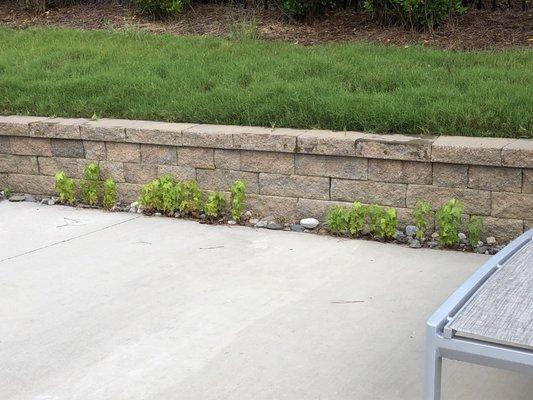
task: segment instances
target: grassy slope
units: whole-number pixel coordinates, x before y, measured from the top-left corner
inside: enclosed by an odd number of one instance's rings
[[[519,51],[466,53],[441,51],[419,47],[400,48],[363,44],[332,44],[308,47],[290,44],[263,42],[240,42],[208,37],[153,36],[135,31],[119,33],[45,28],[17,31],[0,27],[0,114],[20,114],[123,118],[253,125],[360,130],[375,132],[418,133],[520,137],[533,137],[533,52],[526,50]]]

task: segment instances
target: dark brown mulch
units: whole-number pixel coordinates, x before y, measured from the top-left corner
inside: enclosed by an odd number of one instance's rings
[[[77,5],[55,9],[42,13],[35,13],[18,9],[10,0],[0,3],[0,24],[15,27],[44,26],[62,26],[86,29],[117,29],[134,26],[154,33],[189,34],[228,36],[236,21],[253,21],[261,38],[301,43],[305,45],[328,42],[355,41],[365,41],[381,43],[392,43],[401,45],[417,43],[445,49],[465,49],[472,50],[481,49],[517,47],[531,47],[533,43],[533,11],[507,11],[471,10],[465,15],[455,19],[431,33],[405,31],[399,27],[381,27],[372,22],[368,13],[341,10],[333,11],[309,24],[291,22],[279,10],[245,9],[229,6],[199,4],[185,10],[184,14],[175,20],[160,22],[137,16],[131,8],[114,4],[93,4]]]

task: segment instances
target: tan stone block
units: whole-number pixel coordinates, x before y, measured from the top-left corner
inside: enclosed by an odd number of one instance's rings
[[[126,141],[136,143],[165,145],[178,146],[182,146],[182,132],[187,129],[194,127],[196,124],[182,123],[174,123],[150,121],[131,121],[133,122],[126,127]]]
[[[80,140],[56,139],[51,139],[51,146],[52,156],[58,157],[79,158],[85,158],[85,152],[83,142]]]
[[[370,181],[362,181],[338,179],[332,179],[331,188],[331,199],[338,201],[359,201],[363,203],[374,204],[389,206],[405,207],[406,185],[404,184],[376,182]]]
[[[177,150],[178,165],[183,166],[187,166],[201,168],[215,168],[214,159],[214,149],[203,148],[179,147]]]
[[[37,195],[55,195],[55,180],[53,176],[36,175],[14,174],[9,174],[7,178],[7,185],[13,192],[20,193],[25,193]]]
[[[523,172],[523,176],[522,180],[523,182],[522,191],[524,193],[533,193],[533,169],[523,169],[522,174]]]
[[[142,189],[143,185],[139,184],[127,183],[117,183],[117,200],[126,203],[131,203],[137,201]]]
[[[9,174],[0,172],[0,187],[3,188],[8,187],[8,175]]]
[[[367,137],[369,135],[359,132],[345,132],[322,130],[309,130],[299,135],[297,139],[297,152],[302,153],[322,155],[347,156],[356,156],[356,142],[360,139]]]
[[[489,236],[495,237],[499,244],[506,244],[514,239],[523,233],[523,221],[518,219],[502,219],[490,217],[483,217],[484,227],[484,233],[483,237],[485,238]]]
[[[101,141],[83,141],[84,151],[85,149],[85,155],[87,159],[96,160],[106,160],[107,156],[105,142]]]
[[[233,133],[238,131],[243,127],[227,125],[214,125],[205,124],[194,126],[183,131],[182,136],[182,146],[197,147],[218,148],[229,149],[233,148]]]
[[[37,157],[33,156],[22,156],[7,154],[0,154],[0,173],[7,173],[30,174],[38,174],[39,170],[37,161]]]
[[[533,168],[533,139],[510,139],[509,143],[503,147],[501,155],[502,159],[502,165],[507,166],[529,168]]]
[[[349,208],[352,206],[352,202],[345,202],[322,200],[299,198],[297,204],[297,218],[315,218],[322,222],[325,222],[327,214],[331,208],[335,206],[339,206]]]
[[[6,136],[0,136],[0,154],[11,154],[10,138]]]
[[[116,182],[125,182],[124,170],[123,163],[119,162],[107,161],[100,161],[99,164],[101,171],[101,177],[103,180],[111,178]]]
[[[32,123],[47,120],[47,117],[18,116],[0,116],[0,136],[29,136],[29,127],[30,123]]]
[[[272,216],[285,219],[285,220],[290,221],[296,218],[297,211],[296,213],[297,199],[295,198],[248,194],[245,202],[246,210],[250,210],[255,216],[261,217]]]
[[[321,177],[293,175],[287,175],[259,173],[260,194],[288,197],[301,197],[326,200],[329,199],[329,178]]]
[[[139,163],[141,159],[140,156],[140,145],[138,144],[127,143],[111,142],[106,142],[106,146],[107,158],[108,161],[114,161],[134,163]]]
[[[52,156],[51,148],[50,139],[35,138],[25,137],[11,137],[10,141],[11,143],[11,150],[13,154],[24,155],[47,156]]]
[[[33,122],[29,124],[29,132],[30,136],[51,138],[72,139],[81,139],[80,126],[89,122],[90,120],[82,118],[75,119],[63,118],[49,118],[49,119]]]
[[[367,180],[368,160],[363,158],[336,156],[313,155],[303,154],[297,154],[295,157],[295,172],[299,175],[307,175],[331,177]]]
[[[38,157],[39,170],[42,175],[53,176],[60,171],[64,171],[69,177],[81,179],[84,175],[85,168],[92,161],[84,159],[65,158],[55,157]]]
[[[460,164],[433,163],[433,185],[438,186],[451,187],[462,188],[466,188],[468,184],[468,165]]]
[[[429,161],[431,154],[431,146],[434,138],[430,137],[399,135],[368,135],[367,137],[359,139],[356,144],[356,156],[361,157],[383,159],[407,160],[416,161]]]
[[[172,146],[168,146],[147,144],[141,144],[141,162],[147,164],[156,164],[160,165],[164,164],[169,165],[176,165],[177,161],[177,156],[176,147]]]
[[[368,179],[374,181],[400,183],[432,184],[432,167],[430,162],[418,162],[391,160],[369,159],[368,163]]]
[[[528,231],[529,229],[533,229],[533,219],[529,220],[524,220],[523,222],[524,232]]]
[[[510,143],[511,139],[471,137],[449,136],[441,136],[433,143],[431,157],[432,161],[437,162],[463,164],[486,165],[493,165],[498,166],[502,164],[501,159],[501,150]]]
[[[469,180],[468,187],[478,189],[494,190],[516,192],[520,192],[522,184],[522,171],[517,168],[496,167],[490,166],[477,166],[473,165],[469,167]]]
[[[125,182],[132,183],[145,184],[157,178],[158,176],[158,166],[156,165],[143,164],[131,163],[124,163],[123,167],[124,169]]]
[[[173,176],[177,181],[188,180],[196,180],[196,170],[192,167],[184,166],[158,165],[158,176],[163,176],[161,175],[169,174]]]
[[[241,151],[237,150],[215,149],[214,152],[214,162],[216,168],[226,169],[239,170],[241,166]]]
[[[90,121],[80,126],[80,130],[81,138],[85,140],[102,141],[124,141],[126,137],[126,133],[125,132],[127,127],[134,126],[139,122],[137,121],[126,120],[118,119],[101,119]]]
[[[533,215],[533,194],[507,193],[494,191],[492,194],[492,211],[491,215],[495,217],[505,218],[526,219],[531,219]]]
[[[304,130],[288,129],[281,128],[272,130],[272,129],[256,127],[242,127],[242,130],[233,134],[233,141],[234,147],[239,149],[260,151],[283,152],[287,152],[291,153],[295,152],[298,135],[303,134]]]
[[[273,152],[249,151],[241,151],[241,164],[240,169],[244,171],[259,172],[266,172],[284,174],[294,174],[294,154],[289,153]]]
[[[236,180],[244,180],[247,184],[246,193],[258,193],[259,189],[258,182],[258,173],[231,170],[215,169],[197,169],[196,174],[198,182],[201,188],[208,190],[228,191]]]
[[[490,215],[491,203],[491,192],[482,190],[470,189],[454,188],[409,184],[407,191],[407,207],[414,208],[419,200],[424,200],[429,202],[435,210],[451,199],[456,198],[460,200],[463,204],[465,213],[480,215]]]

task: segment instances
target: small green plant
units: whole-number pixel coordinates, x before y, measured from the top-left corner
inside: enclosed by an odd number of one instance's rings
[[[390,208],[384,209],[383,207],[376,205],[370,205],[367,209],[367,214],[369,217],[370,226],[370,230],[373,235],[378,236],[384,238],[392,238],[396,235],[397,225],[397,213],[394,208]]]
[[[156,179],[144,185],[141,190],[141,193],[138,200],[140,205],[146,210],[150,212],[154,212],[161,208],[160,195],[159,186],[160,184],[159,179]]]
[[[423,201],[417,201],[413,214],[416,222],[416,226],[418,229],[416,233],[416,238],[419,239],[425,237],[428,225],[428,221],[431,211],[431,206],[429,202]]]
[[[193,214],[197,213],[201,211],[203,207],[203,194],[200,189],[197,182],[194,180],[189,180],[181,182],[176,185],[177,205],[180,212],[188,214]]]
[[[371,205],[367,207],[367,214],[369,221],[369,226],[370,232],[374,235],[379,235],[381,222],[381,218],[383,217],[385,211],[381,206],[375,205]]]
[[[205,211],[207,215],[212,218],[218,218],[226,205],[226,195],[222,192],[215,191],[210,193],[208,197],[207,201],[205,205]]]
[[[244,18],[232,21],[229,26],[229,35],[230,39],[237,41],[245,41],[256,40],[260,38],[256,17],[252,15],[252,17],[248,18]]]
[[[328,212],[326,218],[326,224],[332,234],[345,234],[350,231],[351,214],[351,210],[345,207],[339,206],[333,206]]]
[[[3,189],[3,194],[5,198],[9,199],[12,195],[12,190],[7,187]]]
[[[461,203],[458,199],[453,198],[446,203],[437,211],[436,216],[437,223],[439,230],[439,240],[442,245],[449,246],[456,244],[458,241],[458,237],[461,220],[461,214],[463,210],[463,207]]]
[[[158,192],[157,210],[168,215],[174,214],[178,208],[177,188],[173,177],[169,174],[166,174],[158,179],[159,183],[158,188],[159,194]]]
[[[105,180],[104,185],[103,206],[108,209],[111,209],[115,205],[117,197],[117,188],[116,184],[114,180],[110,178],[109,178]]]
[[[469,217],[469,222],[467,226],[468,236],[468,241],[474,248],[482,238],[483,232],[483,222],[482,218],[478,216],[473,215]]]
[[[365,225],[365,218],[367,210],[366,206],[359,202],[354,202],[350,211],[349,218],[349,231],[351,235],[357,235],[361,233]]]
[[[64,171],[59,171],[55,176],[56,185],[55,185],[59,200],[62,203],[74,204],[76,201],[76,185],[74,180],[67,175]]]
[[[379,236],[386,238],[391,238],[395,237],[398,223],[397,218],[397,211],[393,208],[387,208],[383,214],[380,220],[380,227]]]
[[[242,180],[236,180],[230,189],[231,195],[231,215],[234,220],[237,221],[239,220],[244,212],[245,204],[245,198],[246,182]]]
[[[99,180],[100,176],[100,166],[96,163],[91,163],[86,166],[84,176],[84,180],[82,184],[82,191],[83,201],[88,204],[93,206],[97,205],[100,193],[100,185],[101,185]]]

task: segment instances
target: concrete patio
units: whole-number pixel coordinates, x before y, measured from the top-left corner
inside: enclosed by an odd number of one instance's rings
[[[342,240],[330,237],[225,226],[208,226],[189,221],[25,203],[0,202],[0,400],[135,400],[148,399],[211,400],[313,399],[332,400],[422,399],[424,332],[426,318],[452,291],[489,257],[482,255],[411,248],[357,240]],[[533,383],[527,376],[445,360],[443,379],[443,400],[530,400]]]

